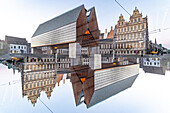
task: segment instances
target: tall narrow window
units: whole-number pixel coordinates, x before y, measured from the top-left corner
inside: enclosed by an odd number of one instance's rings
[[[138,29],[140,29],[140,25],[138,25]]]
[[[131,34],[131,40],[133,38],[133,34]]]
[[[138,22],[140,22],[140,18],[138,18]]]
[[[144,23],[142,26],[142,29],[144,29]]]

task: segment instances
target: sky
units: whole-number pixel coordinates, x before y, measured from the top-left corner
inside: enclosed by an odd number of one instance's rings
[[[123,14],[125,21],[129,21],[130,16],[114,1],[116,0],[0,0],[0,39],[4,39],[6,35],[10,36],[14,36],[23,38],[27,38],[28,42],[31,42],[31,38],[38,26],[40,24],[57,16],[74,8],[83,4],[84,4],[86,9],[88,9],[94,6],[95,6],[96,10],[96,12],[99,28],[103,33],[106,28],[109,32],[112,25],[114,27],[117,22],[120,15],[121,14]],[[161,43],[164,47],[170,48],[170,21],[168,21],[170,17],[170,0],[117,0],[131,15],[136,6],[143,15],[145,17],[147,14],[148,18],[148,26],[149,32],[154,30],[157,29],[161,29],[161,32],[156,33],[152,34],[149,34],[149,39],[153,41],[157,38],[157,43]]]

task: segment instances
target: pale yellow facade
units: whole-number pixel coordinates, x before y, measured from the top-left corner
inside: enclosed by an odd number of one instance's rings
[[[126,22],[124,19],[122,13],[119,17],[119,19],[115,27],[115,44],[116,54],[119,55],[145,55],[148,47],[148,40],[149,42],[148,35],[148,31],[147,16],[143,18],[142,15],[143,14],[138,12],[140,11],[135,7],[135,10],[134,10],[132,15],[130,16],[130,20]]]

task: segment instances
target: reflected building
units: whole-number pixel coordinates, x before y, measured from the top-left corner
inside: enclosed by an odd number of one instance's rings
[[[49,71],[45,71],[29,72],[24,72],[22,75],[22,93],[23,97],[27,95],[28,96],[28,100],[31,100],[31,102],[35,107],[35,103],[37,102],[38,97],[40,97],[40,95],[41,91],[45,91],[45,94],[46,92],[48,98],[50,98],[54,87],[55,87],[56,81],[56,77],[53,71],[47,70]]]
[[[51,95],[56,84],[57,83],[58,83],[58,87],[60,82],[62,79],[64,84],[65,83],[65,79],[69,79],[70,78],[69,76],[71,75],[67,74],[56,74],[56,69],[55,71],[54,66],[55,68],[53,58],[45,58],[39,59],[41,58],[37,58],[33,57],[35,58],[25,58],[25,60],[29,60],[28,61],[22,64],[21,76],[22,80],[22,93],[23,97],[26,96],[28,97],[28,101],[29,99],[34,106],[35,106],[35,102],[36,103],[38,98],[40,97],[40,94],[43,90],[46,94],[48,99],[50,99]],[[33,60],[35,61],[30,61]],[[48,62],[45,62],[46,61]]]
[[[87,107],[88,108],[116,94],[132,86],[139,73],[139,64],[123,65],[118,65],[114,67],[110,64],[111,65],[106,64],[108,65],[103,65],[103,68],[101,69],[96,70],[92,70],[87,66],[81,66],[81,69],[79,69],[72,71],[71,80],[73,88],[74,95],[76,106],[80,105],[81,103],[85,103]]]
[[[170,55],[166,54],[167,55],[159,56],[154,55],[156,56],[151,55],[153,56],[148,56],[144,58],[143,59],[143,69],[145,72],[146,73],[152,73],[156,74],[165,75],[166,70],[169,70],[170,69],[169,66],[170,59]]]
[[[36,58],[36,63],[34,62],[29,63],[30,59],[26,64],[26,71],[33,68],[37,73],[40,68],[45,69],[47,72],[50,67],[54,71],[60,74],[67,72],[67,73],[71,72],[71,79],[76,105],[78,105],[84,101],[88,107],[92,106],[99,102],[108,98],[128,88],[132,85],[139,73],[139,64],[135,63],[130,63],[124,58],[115,58],[113,50],[113,39],[99,39],[99,32],[97,19],[95,10],[95,6],[89,9],[85,9],[84,4],[78,7],[65,13],[39,25],[39,26],[33,35],[32,39],[31,39],[33,51],[35,53],[39,53],[54,54],[55,58],[51,62],[46,64],[42,58],[43,64],[39,58],[37,64],[37,58]],[[63,76],[59,74],[57,80]],[[33,65],[33,67],[30,66]]]

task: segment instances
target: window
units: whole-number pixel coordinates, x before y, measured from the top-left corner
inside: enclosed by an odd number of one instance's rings
[[[131,34],[131,40],[133,38],[133,34]]]
[[[138,25],[138,29],[140,29],[140,25]]]
[[[120,27],[120,23],[119,21],[119,25]]]
[[[21,46],[21,49],[23,49],[23,46]]]
[[[16,49],[16,46],[14,46],[14,49]]]
[[[28,88],[28,84],[26,84],[26,90]]]
[[[20,49],[20,46],[18,46],[18,49]]]
[[[131,30],[133,30],[133,26],[132,25]]]
[[[134,35],[134,38],[136,38],[136,32]]]
[[[125,33],[126,32],[126,28],[124,28]]]
[[[144,33],[142,33],[142,37],[144,38]]]
[[[123,26],[123,21],[122,24]]]
[[[140,33],[138,33],[138,38],[141,38]]]
[[[30,91],[29,95],[32,95],[32,91]]]
[[[138,22],[140,22],[140,18],[138,18]]]
[[[128,30],[129,32],[129,28],[128,26]]]
[[[13,48],[13,46],[10,47]]]
[[[35,94],[35,89],[33,92],[34,96]]]
[[[133,23],[133,20],[131,20],[131,23]]]
[[[135,31],[136,30],[136,26],[134,26]]]
[[[144,29],[144,23],[142,26],[142,29]]]
[[[136,18],[135,20],[135,24],[137,22]]]
[[[127,36],[127,39],[129,39],[129,33]]]

